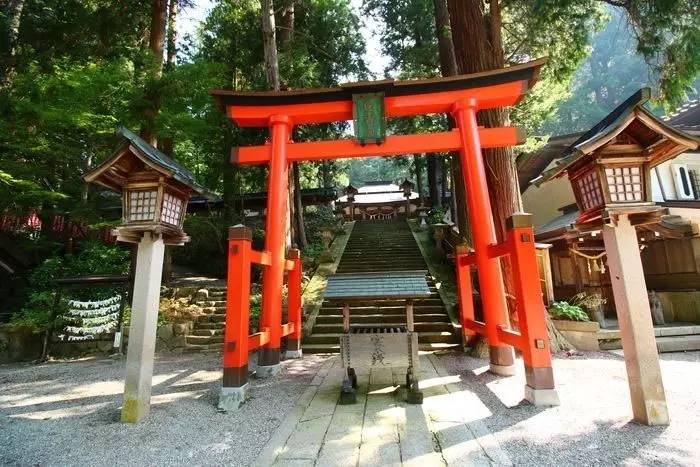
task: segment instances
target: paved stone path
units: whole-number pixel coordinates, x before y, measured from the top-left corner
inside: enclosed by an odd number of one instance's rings
[[[421,388],[424,392],[424,405],[410,405],[405,402],[405,391],[399,386],[405,379],[405,369],[375,368],[370,371],[358,369],[358,403],[351,405],[337,405],[343,371],[338,357],[331,359],[322,368],[265,447],[255,464],[262,466],[380,466],[512,465],[510,459],[480,419],[491,413],[475,394],[457,387],[458,376],[448,374],[433,355],[421,355]]]

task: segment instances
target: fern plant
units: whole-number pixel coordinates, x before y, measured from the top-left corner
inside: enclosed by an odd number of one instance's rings
[[[551,316],[555,319],[577,321],[589,321],[589,318],[586,312],[580,306],[571,304],[566,301],[557,301],[552,304],[548,311]]]

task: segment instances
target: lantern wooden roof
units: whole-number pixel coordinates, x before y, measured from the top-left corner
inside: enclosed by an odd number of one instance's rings
[[[193,192],[211,196],[211,192],[197,182],[194,176],[191,172],[151,145],[134,133],[121,126],[118,131],[121,141],[118,147],[110,157],[84,175],[84,180],[93,183],[97,183],[117,192],[121,192],[123,188],[127,183],[130,175],[134,173],[153,172],[170,180],[178,188],[186,192]]]
[[[620,154],[640,154],[648,159],[649,167],[653,167],[671,159],[681,153],[698,147],[698,141],[693,137],[669,126],[643,106],[650,99],[650,88],[642,88],[621,104],[603,119],[582,135],[568,147],[554,167],[548,170],[531,182],[538,185],[546,181],[563,175],[568,172],[591,162],[592,158],[604,152]]]

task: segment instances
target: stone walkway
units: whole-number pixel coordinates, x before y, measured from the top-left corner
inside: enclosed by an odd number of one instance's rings
[[[263,450],[255,465],[264,466],[393,466],[398,465],[419,466],[466,465],[512,465],[511,461],[481,420],[489,411],[474,393],[457,388],[459,377],[448,374],[433,355],[421,355],[421,388],[424,392],[424,405],[410,405],[405,402],[405,391],[400,385],[405,379],[405,369],[375,368],[371,372],[358,369],[358,403],[351,405],[337,405],[343,372],[339,358],[330,359],[319,372]]]

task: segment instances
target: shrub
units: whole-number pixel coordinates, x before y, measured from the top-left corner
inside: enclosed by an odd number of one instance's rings
[[[443,206],[439,208],[435,208],[430,211],[427,220],[428,224],[437,224],[444,223],[444,218],[447,211]]]
[[[194,304],[191,304],[189,298],[165,298],[160,301],[159,310],[159,322],[163,321],[171,323],[180,323],[192,321],[198,316],[202,315],[203,311],[200,307]]]
[[[587,314],[580,306],[571,304],[566,301],[557,301],[552,304],[548,311],[551,316],[555,319],[578,321],[589,321],[589,318]]]
[[[321,233],[324,227],[332,226],[336,224],[336,220],[335,215],[331,206],[325,205],[316,205],[313,210],[312,207],[307,208],[308,212],[304,214],[304,219],[308,243],[316,243],[321,244]]]
[[[55,282],[58,278],[91,275],[120,275],[128,273],[130,264],[129,251],[117,246],[107,245],[97,242],[87,242],[79,253],[62,258],[57,256],[49,258],[31,272],[28,278],[27,295],[22,309],[12,317],[11,324],[18,326],[23,326],[35,328],[44,328],[49,323],[51,311],[55,301]],[[70,298],[85,300],[92,300],[106,298],[115,294],[117,290],[112,286],[104,286],[98,287],[92,287],[74,288],[70,290]],[[66,296],[58,306],[66,309]]]

